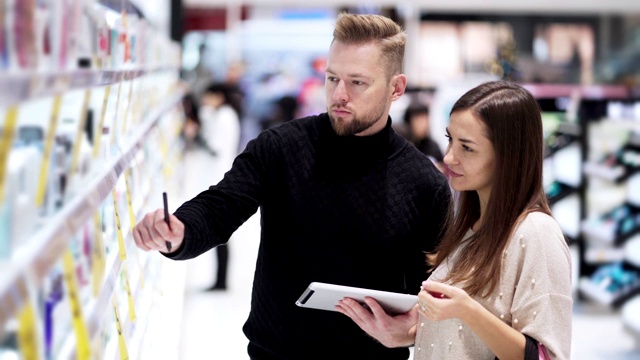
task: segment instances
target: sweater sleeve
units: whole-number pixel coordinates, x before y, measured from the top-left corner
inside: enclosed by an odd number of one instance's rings
[[[177,260],[184,260],[194,258],[216,246],[226,243],[235,231],[256,212],[264,193],[267,180],[267,165],[273,158],[273,137],[270,131],[265,131],[255,139],[249,142],[246,149],[234,160],[233,165],[221,181],[180,206],[174,214],[185,224],[185,238],[181,247],[175,253],[165,256]]]
[[[420,222],[417,232],[418,251],[415,252],[416,260],[406,262],[410,268],[405,276],[406,282],[407,292],[413,294],[417,294],[422,282],[430,276],[426,255],[435,251],[443,235],[444,224],[451,199],[451,191],[448,183],[445,177],[438,172],[433,177],[433,181],[429,190],[432,194],[430,197],[430,202],[422,205],[428,208],[422,211],[424,215]]]
[[[531,213],[516,231],[513,246],[508,253],[520,251],[520,267],[518,271],[517,287],[514,296],[512,307],[512,326],[521,332],[535,339],[545,346],[553,359],[569,359],[571,346],[572,315],[571,260],[568,247],[561,230],[553,218],[541,213]]]

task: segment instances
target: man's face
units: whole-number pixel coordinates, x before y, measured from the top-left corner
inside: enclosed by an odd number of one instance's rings
[[[391,103],[403,94],[406,84],[406,77],[402,75],[395,75],[387,79],[387,69],[380,53],[380,49],[376,43],[356,44],[344,44],[335,40],[331,45],[327,61],[325,89],[326,93],[327,109],[333,127],[337,134],[342,136],[355,135],[371,135],[381,130],[386,124]]]

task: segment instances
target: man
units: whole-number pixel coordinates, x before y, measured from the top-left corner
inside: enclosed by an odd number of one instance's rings
[[[141,249],[166,251],[165,241],[171,242],[173,250],[165,255],[176,260],[193,258],[213,247],[226,242],[234,231],[261,207],[261,241],[255,272],[250,313],[243,329],[249,341],[248,352],[251,359],[407,359],[409,348],[387,348],[369,336],[347,317],[337,312],[299,308],[294,304],[310,282],[315,281],[404,293],[417,294],[422,281],[427,278],[426,253],[433,251],[438,242],[450,199],[449,184],[430,160],[393,131],[388,113],[392,102],[404,94],[407,79],[401,72],[406,35],[396,23],[382,16],[340,14],[327,60],[326,77],[327,113],[294,120],[264,131],[247,145],[223,180],[184,204],[170,218],[171,229],[164,223],[162,209],[148,214],[134,229],[135,242]]]

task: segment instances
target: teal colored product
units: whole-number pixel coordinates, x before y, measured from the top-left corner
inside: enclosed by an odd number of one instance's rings
[[[10,237],[9,239],[10,229],[10,215],[6,201],[4,204],[0,205],[0,259],[7,259],[11,256]]]
[[[111,42],[109,50],[109,52],[111,60],[111,66],[112,70],[117,68],[119,64],[117,61],[122,59],[118,56],[120,55],[118,51],[118,42],[119,34],[117,30],[113,29],[112,29],[110,33],[110,38]]]
[[[625,218],[630,215],[630,210],[626,205],[622,205],[622,206],[615,209],[610,213],[609,217],[618,222],[622,221]]]
[[[620,232],[623,236],[624,235],[630,232],[635,227],[634,220],[632,217],[628,217],[623,220],[622,221],[620,227]]]
[[[560,193],[561,189],[561,187],[559,183],[557,182],[553,182],[553,183],[549,185],[546,192],[549,197],[552,198],[556,196]]]

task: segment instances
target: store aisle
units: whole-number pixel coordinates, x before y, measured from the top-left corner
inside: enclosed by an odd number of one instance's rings
[[[247,341],[242,331],[242,326],[249,312],[253,275],[259,239],[259,215],[255,214],[232,237],[229,250],[228,289],[223,292],[204,292],[203,290],[212,284],[215,273],[215,253],[210,251],[195,259],[189,261],[187,268],[187,279],[185,285],[184,315],[181,336],[181,360],[216,359],[230,360],[247,358],[246,351]]]

